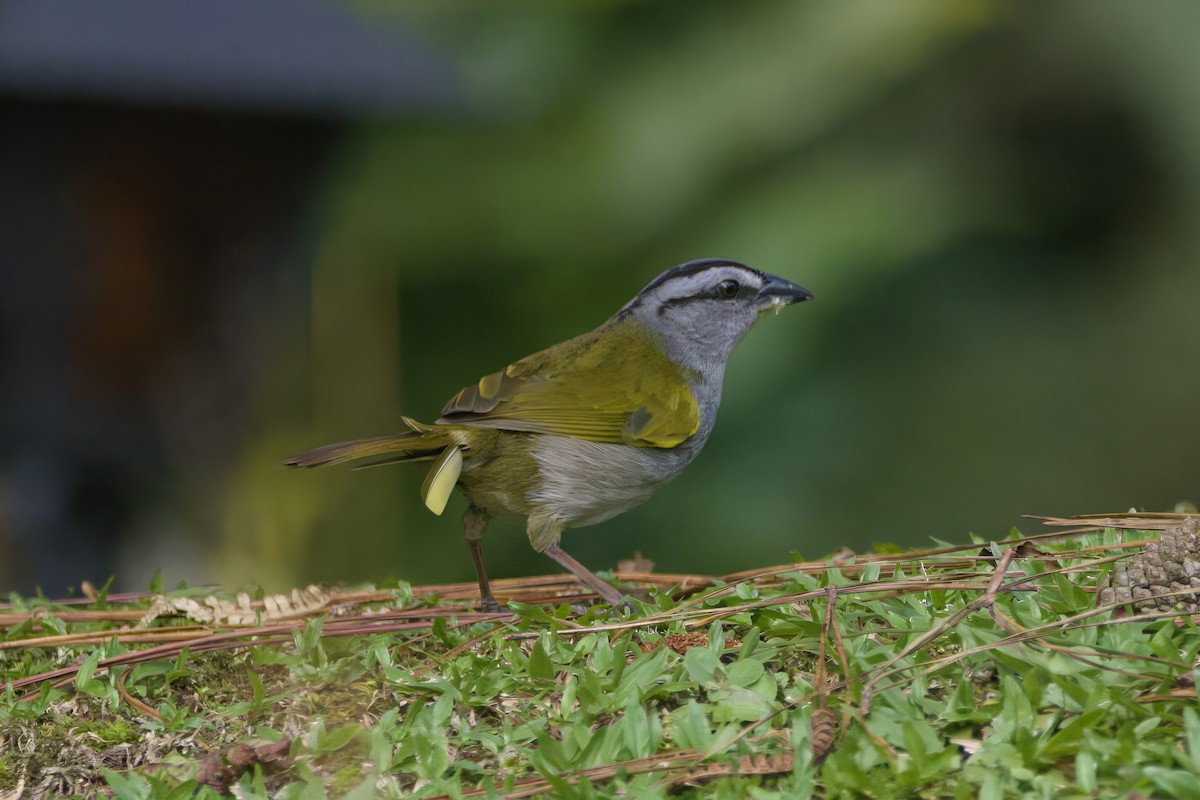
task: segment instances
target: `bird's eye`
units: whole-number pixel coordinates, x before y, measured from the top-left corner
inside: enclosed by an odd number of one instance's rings
[[[740,288],[739,284],[736,280],[726,279],[719,282],[716,287],[717,292],[720,297],[727,299],[732,298],[736,296]]]

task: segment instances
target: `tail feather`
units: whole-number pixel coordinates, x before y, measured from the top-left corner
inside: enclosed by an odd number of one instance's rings
[[[386,456],[405,458],[413,449],[420,448],[420,436],[416,434],[402,434],[326,445],[289,458],[283,462],[286,467],[313,467],[337,464],[373,457]]]
[[[286,459],[283,465],[291,467],[319,467],[369,459],[379,459],[359,466],[376,466],[382,464],[429,460],[436,458],[451,442],[446,437],[437,435],[433,426],[423,425],[404,419],[414,430],[410,432],[326,445]]]

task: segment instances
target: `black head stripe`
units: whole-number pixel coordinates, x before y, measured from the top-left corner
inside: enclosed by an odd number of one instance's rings
[[[617,314],[621,318],[627,316],[630,312],[642,304],[644,297],[665,283],[679,278],[696,274],[716,267],[730,267],[744,270],[758,276],[760,280],[765,280],[765,274],[742,263],[726,259],[714,258],[707,258],[694,260],[677,265],[667,270],[644,287],[639,294]],[[680,302],[689,298],[680,298]]]
[[[711,258],[693,260],[677,265],[669,269],[660,275],[644,288],[641,293],[646,293],[668,281],[676,278],[695,274],[711,268],[725,266],[743,269],[758,275],[761,279],[765,279],[764,274],[741,263],[727,259]]]

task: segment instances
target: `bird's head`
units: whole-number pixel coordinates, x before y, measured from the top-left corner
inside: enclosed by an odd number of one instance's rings
[[[613,323],[641,323],[657,334],[674,360],[687,366],[699,368],[706,364],[723,365],[734,347],[748,331],[760,315],[790,304],[811,299],[812,293],[786,280],[726,259],[702,259],[675,266],[658,276],[616,314]]]

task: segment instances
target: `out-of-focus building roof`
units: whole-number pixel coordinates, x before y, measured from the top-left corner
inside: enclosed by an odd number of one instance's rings
[[[322,116],[379,115],[453,107],[460,96],[458,74],[449,60],[408,31],[393,24],[377,24],[336,3],[313,0],[0,0],[0,94],[45,98],[137,102],[201,107],[238,108]]]

